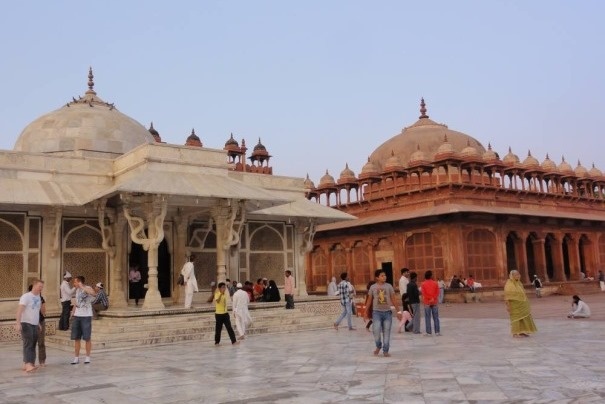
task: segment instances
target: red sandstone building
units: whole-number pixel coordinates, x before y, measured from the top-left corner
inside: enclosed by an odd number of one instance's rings
[[[364,288],[376,268],[384,268],[391,278],[398,279],[400,268],[407,267],[420,273],[432,268],[437,277],[448,281],[455,274],[465,278],[470,274],[484,285],[503,285],[511,269],[520,270],[524,283],[529,283],[534,274],[547,281],[580,280],[583,274],[594,277],[605,265],[605,176],[593,165],[589,171],[578,162],[575,170],[564,159],[557,165],[547,156],[541,163],[529,153],[522,161],[509,149],[502,159],[488,144],[487,149],[476,139],[430,120],[422,99],[419,120],[379,146],[370,156],[357,177],[347,164],[336,181],[327,171],[316,188],[307,176],[307,198],[356,216],[356,220],[318,226],[307,264],[307,284],[309,290],[323,291],[331,278],[347,270],[356,288]]]

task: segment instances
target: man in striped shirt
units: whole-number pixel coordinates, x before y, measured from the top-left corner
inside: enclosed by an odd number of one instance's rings
[[[352,297],[355,292],[353,287],[347,279],[349,275],[345,272],[340,274],[341,282],[337,286],[338,293],[340,297],[341,303],[343,310],[340,316],[334,324],[334,328],[338,331],[339,324],[345,317],[347,318],[348,328],[350,331],[355,329],[352,325]]]

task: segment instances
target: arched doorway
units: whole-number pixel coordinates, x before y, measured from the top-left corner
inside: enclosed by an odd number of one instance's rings
[[[158,288],[162,297],[170,297],[172,288],[171,277],[171,256],[168,249],[168,245],[165,238],[160,244],[158,248]],[[133,242],[131,242],[130,252],[128,262],[130,267],[138,266],[141,273],[141,281],[143,284],[147,284],[148,278],[148,252],[143,249],[141,245]],[[143,290],[143,296],[146,292],[146,289]]]

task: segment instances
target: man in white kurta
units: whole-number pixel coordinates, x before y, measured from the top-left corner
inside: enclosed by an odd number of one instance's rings
[[[191,256],[189,261],[185,263],[181,271],[184,279],[185,299],[184,308],[191,308],[192,306],[193,293],[198,291],[198,287],[193,263],[192,261],[196,258],[193,256]]]
[[[251,318],[249,312],[249,296],[247,292],[242,289],[242,283],[236,284],[237,290],[232,297],[232,304],[233,310],[235,317],[236,327],[239,335],[239,339],[245,339],[246,328],[251,322]]]

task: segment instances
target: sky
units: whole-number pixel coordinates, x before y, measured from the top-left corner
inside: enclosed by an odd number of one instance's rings
[[[605,112],[605,2],[599,0],[569,1],[554,0],[364,1],[281,0],[227,1],[22,1],[1,2],[0,21],[0,150],[11,150],[22,130],[34,119],[85,93],[89,66],[93,67],[97,94],[148,128],[151,120],[165,142],[183,144],[193,127],[205,146],[221,150],[232,132],[237,140],[245,139],[250,150],[260,139],[270,153],[274,175],[304,177],[307,173],[316,184],[327,169],[336,179],[347,163],[357,175],[373,150],[419,118],[419,99],[424,96],[431,119],[472,136],[504,157],[509,147],[523,160],[529,151],[541,162],[547,154],[558,164],[563,155],[574,168],[579,159],[587,169],[593,164],[605,171],[604,140]]]

